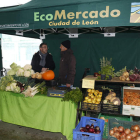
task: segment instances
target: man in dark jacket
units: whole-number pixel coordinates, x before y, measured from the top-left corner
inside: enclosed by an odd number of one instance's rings
[[[31,61],[32,69],[36,72],[43,72],[49,69],[52,70],[56,69],[55,68],[55,63],[54,63],[52,55],[48,53],[48,49],[47,44],[43,43],[41,43],[39,48],[41,49],[36,53],[33,55],[32,62]]]
[[[70,48],[70,42],[71,41],[67,40],[63,42],[62,42],[60,47],[61,51],[61,57],[60,64],[59,73],[59,77],[61,81],[61,84],[63,84],[67,86],[68,87],[69,87],[74,84],[75,75],[76,71],[76,60],[74,54],[73,56],[73,52]]]

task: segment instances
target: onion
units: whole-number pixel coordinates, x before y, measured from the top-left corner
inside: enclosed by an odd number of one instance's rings
[[[110,136],[113,136],[114,134],[114,130],[110,130],[109,133]]]
[[[134,125],[132,125],[130,130],[133,131],[133,129]]]
[[[140,136],[136,137],[136,139],[134,140],[140,140]]]
[[[140,130],[138,130],[137,133],[140,134]]]
[[[116,132],[120,130],[116,127],[113,128],[114,132]]]
[[[125,131],[124,131],[126,135],[130,134],[131,132],[131,130],[129,129],[125,129]]]
[[[130,134],[126,135],[126,140],[132,140],[132,136],[133,135]]]
[[[125,138],[126,136],[126,135],[123,131],[120,135],[120,138]]]
[[[124,128],[121,126],[118,127],[119,131],[120,132],[124,132]]]
[[[126,138],[122,138],[119,140],[128,140]]]
[[[134,125],[133,130],[137,132],[139,130],[139,126],[138,125]]]
[[[111,136],[116,138],[116,135],[112,134],[114,135]]]
[[[114,134],[118,140],[120,137],[120,133],[119,132],[115,132]]]
[[[131,134],[133,138],[136,138],[138,135],[138,133],[136,132],[132,132]]]

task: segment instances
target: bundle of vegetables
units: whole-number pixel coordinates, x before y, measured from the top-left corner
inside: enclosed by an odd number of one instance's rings
[[[54,72],[51,70],[47,70],[44,72],[38,73],[38,72],[34,74],[31,75],[32,78],[42,79],[47,80],[53,80],[55,76]]]
[[[103,100],[103,104],[109,104],[116,105],[120,105],[121,103],[120,99],[117,97],[116,98],[116,93],[111,91],[110,91],[107,96],[106,95],[104,102]]]
[[[16,85],[18,84],[15,82],[13,83],[12,83],[8,86],[6,87],[6,91],[12,91],[16,93],[20,93],[21,91],[20,87]]]
[[[15,83],[15,81],[12,76],[4,76],[6,77],[2,77],[0,83],[0,90],[6,90],[6,87],[9,86],[11,85],[9,84]]]
[[[11,75],[22,76],[29,77],[35,72],[32,70],[32,66],[30,64],[26,64],[23,68],[19,66],[15,63],[13,63],[10,65],[11,69],[7,72],[7,75]]]
[[[39,79],[42,79],[42,73],[37,72],[33,74],[30,76],[33,78]]]
[[[140,106],[140,93],[136,92],[130,92],[126,91],[128,92],[124,92],[123,104],[127,105],[131,105]]]
[[[32,97],[36,94],[40,92],[42,94],[47,94],[47,90],[46,83],[45,82],[39,83],[33,86],[31,86],[31,85],[26,87],[25,85],[25,89],[22,93],[26,96],[24,97]]]
[[[121,140],[140,140],[140,135],[139,137],[140,133],[140,129],[139,125],[132,125],[131,128],[126,128],[126,129],[122,126],[112,128],[109,132],[109,135],[116,138],[116,139]]]
[[[65,93],[64,95],[64,99],[63,97],[62,101],[67,101],[71,100],[73,102],[77,103],[81,101],[82,101],[83,97],[83,94],[79,88],[75,88],[77,89],[74,89]]]
[[[25,91],[21,92],[26,96],[24,97],[32,97],[39,92],[37,88],[38,87],[33,86],[35,87],[28,86],[28,87]]]
[[[100,104],[102,96],[102,92],[98,91],[100,90],[88,89],[87,92],[88,92],[88,96],[86,96],[84,101],[82,102],[95,104]]]
[[[127,71],[126,66],[124,68],[115,73],[114,74],[115,77],[119,77],[123,75],[123,73]]]
[[[126,71],[122,74],[123,75],[118,78],[122,81],[130,81],[129,77],[129,73]]]

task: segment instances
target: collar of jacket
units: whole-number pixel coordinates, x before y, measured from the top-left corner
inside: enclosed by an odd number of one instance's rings
[[[70,49],[69,49],[65,51],[61,51],[61,57],[63,57],[68,54],[73,54],[73,51]]]

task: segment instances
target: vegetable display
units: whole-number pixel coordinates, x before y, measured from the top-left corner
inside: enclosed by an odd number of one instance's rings
[[[86,96],[84,101],[83,102],[87,103],[96,104],[100,104],[102,97],[102,92],[101,92],[97,90],[91,89],[87,89],[88,96]]]
[[[110,91],[107,96],[106,95],[104,102],[103,100],[103,104],[109,104],[116,105],[120,105],[121,103],[120,99],[117,97],[116,98],[116,93],[111,91]]]
[[[0,83],[0,90],[6,90],[6,87],[9,86],[11,85],[9,84],[15,83],[15,81],[12,76],[4,76],[6,77],[2,77]]]
[[[67,91],[64,95],[64,99],[63,97],[62,101],[71,101],[77,103],[83,100],[83,95],[82,91],[78,88],[74,89],[70,91]]]
[[[140,106],[140,93],[135,91],[136,92],[131,92],[125,91],[124,94],[123,100],[123,104],[127,105],[131,105]]]
[[[121,140],[139,140],[140,138],[139,133],[140,135],[140,129],[139,125],[132,125],[131,128],[126,128],[125,130],[123,126],[121,126],[112,128],[109,132],[109,135],[116,138],[116,139]]]
[[[30,64],[26,64],[23,68],[19,66],[15,63],[13,63],[10,65],[11,69],[7,72],[7,75],[13,75],[20,76],[29,77],[35,72],[32,70],[32,66]]]
[[[31,75],[31,76],[34,80],[35,78],[38,79],[42,79],[42,73],[37,72]]]
[[[99,134],[101,132],[99,126],[94,126],[93,124],[89,125],[88,124],[84,127],[81,127],[80,130],[80,132],[86,132],[90,133]]]

